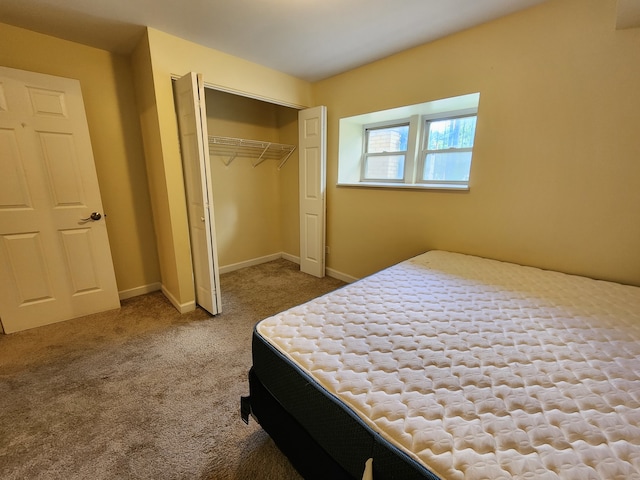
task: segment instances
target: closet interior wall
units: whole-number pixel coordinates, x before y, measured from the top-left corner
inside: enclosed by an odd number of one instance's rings
[[[255,166],[258,154],[252,158],[239,154],[235,157],[219,153],[210,145],[210,156],[217,246],[220,268],[231,267],[281,253],[299,258],[298,158],[297,147],[280,169],[280,161],[269,159]],[[298,113],[296,109],[207,88],[206,94],[207,127],[209,136],[231,137],[298,146]]]

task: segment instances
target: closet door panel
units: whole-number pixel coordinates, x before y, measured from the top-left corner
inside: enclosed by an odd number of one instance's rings
[[[175,81],[176,106],[179,126],[185,186],[188,208],[188,217],[196,298],[196,303],[213,315],[221,313],[221,303],[218,260],[215,239],[215,227],[209,156],[204,89],[201,75],[190,73]]]
[[[301,271],[319,277],[325,277],[325,246],[326,178],[326,107],[321,106],[299,111],[299,187],[300,223],[300,265]]]

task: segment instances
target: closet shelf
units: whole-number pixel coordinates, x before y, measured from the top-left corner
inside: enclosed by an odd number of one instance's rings
[[[216,136],[209,136],[208,139],[210,154],[223,156],[229,158],[222,160],[225,165],[229,166],[237,156],[257,159],[251,162],[254,168],[266,160],[272,159],[279,160],[278,171],[282,168],[295,149],[295,146],[270,142],[252,140],[239,138]]]

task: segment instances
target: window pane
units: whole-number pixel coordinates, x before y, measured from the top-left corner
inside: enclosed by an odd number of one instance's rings
[[[409,126],[407,125],[390,127],[368,130],[367,147],[367,153],[376,153],[393,152],[406,151],[407,149]]]
[[[473,145],[477,116],[465,117],[428,122],[429,128],[427,150],[438,150],[450,148],[471,148]]]
[[[384,156],[369,156],[366,161],[365,175],[365,179],[371,180],[375,179],[386,180],[402,180],[404,177],[404,167],[405,155],[386,155]]]
[[[427,154],[424,167],[423,180],[426,181],[434,180],[445,181],[468,181],[470,171],[472,152],[448,152],[442,153]]]

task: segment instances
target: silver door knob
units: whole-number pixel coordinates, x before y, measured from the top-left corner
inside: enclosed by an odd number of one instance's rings
[[[101,219],[102,217],[102,215],[101,214],[97,212],[93,212],[90,216],[91,217],[81,219],[81,221],[87,222],[90,221],[97,221]]]

